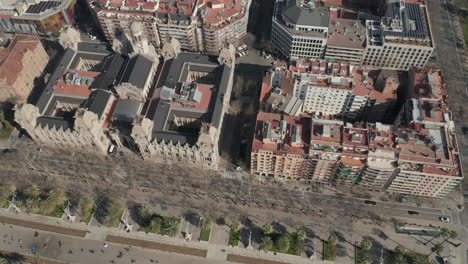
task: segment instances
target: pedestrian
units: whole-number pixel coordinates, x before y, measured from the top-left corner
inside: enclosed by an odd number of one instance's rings
[[[46,242],[44,245],[44,248],[47,248],[48,246],[48,244]]]
[[[59,247],[62,247],[62,242],[60,240],[58,241]]]
[[[101,252],[104,253],[104,251],[105,250],[101,249]]]
[[[68,254],[72,254],[72,250],[70,250],[69,249]]]
[[[104,248],[107,248],[109,246],[107,245],[109,244],[105,243],[103,244]]]
[[[22,241],[20,238],[18,241],[21,245]]]
[[[81,252],[85,251],[83,250],[85,249],[81,248]]]

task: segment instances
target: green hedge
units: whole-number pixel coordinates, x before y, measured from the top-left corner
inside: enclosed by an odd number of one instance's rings
[[[326,260],[331,261],[335,261],[336,259],[337,252],[337,248],[338,247],[334,246],[326,241],[324,241],[323,244],[323,259]]]
[[[4,124],[3,125],[3,127],[0,131],[0,139],[5,139],[9,138],[14,128],[4,117],[4,113],[2,112],[0,112],[0,123]]]
[[[208,242],[210,237],[211,229],[212,227],[210,226],[212,225],[208,226],[207,227],[202,229],[201,232],[200,239],[201,241],[205,241]]]
[[[239,241],[240,237],[240,231],[236,232],[231,232],[230,234],[229,245],[236,246],[238,246]]]

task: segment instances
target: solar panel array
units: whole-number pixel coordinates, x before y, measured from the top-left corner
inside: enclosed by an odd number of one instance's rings
[[[52,8],[60,5],[60,2],[54,1],[43,1],[37,4],[34,4],[28,7],[26,13],[37,14],[38,14]]]
[[[400,3],[396,2],[388,6],[387,15],[390,18],[394,19],[401,20],[403,29],[403,31],[397,31],[385,30],[384,35],[405,37],[408,38],[419,38],[423,39],[426,38],[426,34],[424,24],[424,18],[419,5],[406,3],[405,8],[403,13],[400,12]],[[414,21],[415,26],[413,30],[410,25],[410,21]],[[383,21],[389,24],[389,19]]]

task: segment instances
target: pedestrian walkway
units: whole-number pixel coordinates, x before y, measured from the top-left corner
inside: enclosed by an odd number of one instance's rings
[[[66,262],[60,261],[42,257],[34,256],[23,254],[21,254],[21,255],[25,261],[29,262],[27,263],[44,264],[64,264],[68,262]],[[4,250],[0,250],[0,254],[8,256],[9,255],[16,254],[16,252],[13,252]],[[6,262],[9,263],[17,263],[15,262]]]
[[[4,210],[0,210],[0,221],[13,225],[29,228],[82,238],[89,241],[90,244],[94,244],[99,241],[131,246],[144,249],[155,250],[162,252],[176,253],[194,257],[211,261],[219,261],[219,263],[223,263],[227,261],[242,263],[277,264],[283,263],[302,264],[321,264],[325,262],[286,254],[267,252],[256,250],[250,250],[238,247],[209,243],[201,243],[197,241],[187,241],[183,239],[157,235],[141,232],[132,232],[128,233],[122,230],[101,226],[85,225],[81,223],[74,223],[64,222],[57,219],[45,216],[36,215],[18,214]],[[48,264],[60,264],[63,262],[37,262]],[[81,230],[74,227],[82,227],[87,230]]]

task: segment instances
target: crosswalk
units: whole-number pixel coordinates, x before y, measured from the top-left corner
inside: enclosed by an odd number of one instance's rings
[[[227,179],[239,180],[240,182],[242,179],[242,172],[236,171],[226,171],[222,174],[222,178]]]

